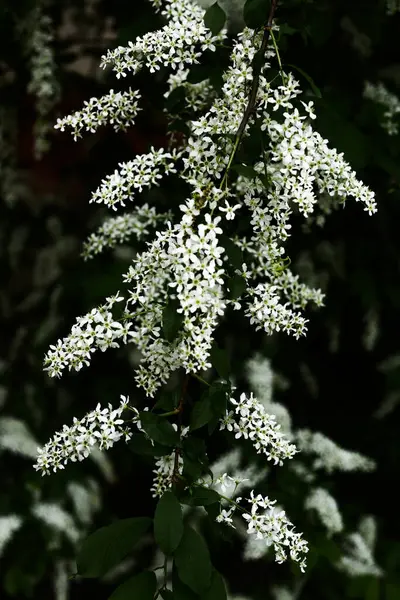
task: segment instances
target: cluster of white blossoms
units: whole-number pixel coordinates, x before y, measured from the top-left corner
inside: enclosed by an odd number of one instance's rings
[[[106,248],[111,249],[126,242],[134,235],[138,241],[149,235],[149,228],[156,227],[162,221],[172,218],[172,213],[157,213],[155,207],[150,207],[147,203],[134,209],[129,213],[107,219],[98,229],[98,230],[90,235],[84,244],[82,255],[85,259],[91,258],[100,253]]]
[[[134,124],[134,120],[140,109],[138,103],[141,94],[136,90],[130,89],[124,92],[115,92],[112,90],[107,94],[99,98],[92,97],[89,101],[85,101],[83,109],[63,118],[58,118],[55,128],[64,131],[66,127],[70,127],[75,140],[82,136],[81,130],[93,133],[100,127],[106,124],[112,124],[115,131],[124,130],[129,126]]]
[[[308,546],[306,541],[302,538],[302,534],[294,532],[294,527],[287,517],[285,511],[275,508],[276,500],[272,501],[267,497],[263,497],[261,494],[255,495],[253,489],[250,493],[250,498],[246,498],[246,501],[251,504],[251,510],[242,512],[241,517],[246,521],[247,534],[255,537],[259,544],[264,546],[264,553],[272,546],[274,550],[276,562],[281,563],[290,558],[299,563],[300,569],[304,572],[306,565],[306,555],[308,551]],[[236,498],[235,503],[228,509],[222,509],[218,518],[218,522],[225,523],[234,528],[232,517],[238,508],[238,504],[243,498]]]
[[[48,115],[58,99],[59,95],[59,85],[56,75],[56,65],[52,43],[53,39],[52,22],[50,16],[44,13],[44,2],[38,2],[19,25],[20,35],[30,62],[30,71],[31,79],[28,86],[28,92],[32,93],[36,100],[36,109],[38,116],[34,126],[34,150],[36,158],[40,158],[49,148],[47,136],[52,127]]]
[[[282,465],[284,459],[291,459],[298,452],[295,445],[290,443],[285,436],[280,430],[280,426],[276,421],[276,417],[267,413],[261,403],[252,394],[248,395],[242,393],[239,400],[230,397],[230,402],[236,406],[235,411],[227,412],[224,418],[220,422],[220,429],[226,429],[235,433],[236,440],[241,437],[251,440],[257,452],[265,454],[268,460],[272,460],[276,464]]]
[[[346,550],[344,555],[337,562],[335,567],[353,577],[357,577],[369,575],[375,577],[379,577],[383,575],[383,569],[376,564],[373,554],[374,546],[369,543],[368,539],[364,536],[362,531],[357,531],[350,534],[346,537]]]
[[[110,63],[118,78],[127,76],[127,71],[135,75],[144,65],[153,73],[165,66],[175,69],[181,69],[188,65],[197,63],[203,52],[208,49],[215,50],[215,43],[224,38],[224,32],[214,37],[205,25],[203,20],[204,12],[200,7],[195,6],[188,0],[168,0],[164,2],[157,0],[150,0],[157,10],[164,4],[161,14],[167,18],[169,22],[166,26],[157,31],[148,33],[129,43],[127,47],[119,47],[108,52],[102,59],[101,65],[104,69]]]
[[[342,531],[344,526],[342,517],[335,499],[326,489],[319,487],[311,490],[305,501],[305,508],[308,510],[312,510],[316,512],[320,520],[330,534],[338,533]]]
[[[4,549],[7,544],[12,538],[14,534],[22,525],[23,521],[21,517],[15,514],[10,514],[6,515],[0,515],[0,558],[3,553]]]
[[[106,304],[94,309],[86,315],[78,318],[68,337],[58,341],[56,345],[51,345],[44,362],[44,370],[48,372],[51,377],[60,376],[63,369],[67,367],[78,371],[85,365],[89,365],[91,354],[97,349],[104,351],[108,348],[118,348],[120,343],[116,340],[121,340],[125,343],[134,334],[129,330],[132,324],[128,322],[122,323],[114,319],[111,311],[114,304],[124,299],[118,293],[106,299]]]
[[[120,418],[128,403],[128,399],[121,395],[120,406],[115,410],[110,403],[108,407],[102,408],[99,403],[95,410],[90,412],[80,420],[74,418],[72,427],[64,425],[62,431],[56,433],[43,448],[39,448],[37,460],[34,466],[35,470],[39,471],[44,475],[64,468],[66,463],[70,461],[74,462],[86,459],[94,446],[98,446],[100,450],[110,448],[121,439],[129,440],[131,436],[130,431],[124,426],[124,420]],[[133,421],[138,418],[134,417]]]
[[[181,154],[174,148],[171,152],[167,152],[162,148],[157,150],[153,146],[148,154],[137,155],[133,160],[119,164],[120,170],[116,170],[113,174],[105,177],[96,191],[92,193],[91,202],[101,203],[117,211],[116,204],[125,207],[125,201],[133,201],[135,192],[142,192],[144,188],[158,185],[159,180],[164,176],[170,173],[176,173],[175,163]]]
[[[386,130],[389,135],[396,135],[399,133],[400,115],[400,100],[396,95],[390,92],[382,82],[374,84],[366,81],[364,89],[364,97],[369,99],[383,106],[385,110],[383,114],[382,127]]]
[[[313,470],[323,470],[328,473],[332,473],[335,471],[342,471],[346,472],[355,471],[372,471],[375,467],[375,463],[372,459],[368,458],[357,452],[350,451],[342,448],[326,436],[319,432],[314,432],[305,429],[296,431],[296,441],[301,452],[315,456],[312,466]]]

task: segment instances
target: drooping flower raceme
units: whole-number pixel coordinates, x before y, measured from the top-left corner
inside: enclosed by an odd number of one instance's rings
[[[272,460],[276,464],[283,464],[283,460],[287,458],[293,458],[297,451],[296,446],[290,443],[280,431],[280,425],[276,423],[275,416],[268,414],[261,403],[254,397],[252,393],[248,396],[243,392],[238,401],[231,397],[230,402],[236,406],[235,411],[227,412],[225,417],[221,420],[220,429],[226,428],[230,431],[234,431],[236,439],[243,437],[252,441],[257,453],[264,453],[268,460]]]
[[[364,97],[369,99],[381,105],[385,109],[383,114],[382,127],[386,130],[389,135],[396,135],[399,133],[400,113],[400,100],[396,95],[390,92],[382,82],[374,84],[366,81],[364,89]]]
[[[88,457],[93,446],[98,446],[102,449],[108,449],[121,439],[129,440],[131,435],[128,429],[123,427],[124,421],[120,418],[128,403],[128,399],[121,395],[121,404],[116,410],[110,405],[102,409],[99,403],[95,410],[89,413],[81,421],[75,418],[71,427],[64,425],[62,431],[58,432],[44,447],[39,449],[37,461],[34,468],[43,474],[48,474],[50,470],[54,472],[59,469],[63,469],[68,461],[81,461]]]

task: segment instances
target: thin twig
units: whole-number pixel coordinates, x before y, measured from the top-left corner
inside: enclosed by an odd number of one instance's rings
[[[264,27],[264,33],[262,43],[253,60],[253,79],[249,98],[246,109],[236,134],[234,146],[232,151],[222,180],[220,185],[221,189],[227,177],[228,173],[241,142],[247,125],[250,118],[254,111],[259,85],[259,81],[264,57],[272,30],[273,20],[277,5],[278,0],[272,0],[270,11],[266,25]]]

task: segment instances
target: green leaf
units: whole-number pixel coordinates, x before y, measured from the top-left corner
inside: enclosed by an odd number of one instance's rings
[[[172,411],[178,406],[180,397],[180,390],[168,390],[164,389],[160,394],[159,398],[154,406],[154,409],[161,409],[165,411]]]
[[[180,504],[174,494],[168,490],[163,495],[158,502],[155,513],[154,522],[154,533],[156,542],[164,554],[168,555],[172,554],[179,544],[181,540],[183,532],[183,523],[182,510]]]
[[[246,25],[250,28],[255,29],[260,27],[267,21],[269,10],[269,2],[266,0],[246,0],[243,11],[243,17]]]
[[[80,576],[89,578],[102,576],[127,556],[133,549],[135,545],[149,528],[153,520],[146,517],[141,518],[132,518],[120,520],[108,526],[99,529],[85,539],[82,544],[77,559],[77,571]]]
[[[245,279],[241,276],[236,274],[228,280],[227,284],[230,291],[230,297],[234,300],[238,298],[242,295],[246,288],[246,283]]]
[[[183,503],[192,506],[208,506],[212,504],[218,503],[221,499],[219,494],[214,490],[197,486],[193,486],[191,489],[191,493],[185,496],[182,500]]]
[[[220,376],[228,380],[230,374],[230,370],[229,359],[226,350],[220,349],[217,345],[215,341],[214,342],[210,354],[211,361]]]
[[[157,583],[155,572],[146,571],[132,577],[119,586],[112,594],[109,598],[109,600],[153,600],[156,591]]]
[[[209,7],[205,13],[204,18],[204,22],[205,26],[209,29],[213,35],[217,35],[223,28],[225,24],[226,20],[226,14],[216,1],[214,4]]]
[[[227,595],[224,581],[221,575],[214,568],[212,575],[211,584],[208,590],[201,596],[201,600],[227,600]]]
[[[231,388],[230,383],[223,380],[218,380],[214,382],[209,390],[209,394],[211,399],[211,405],[213,412],[214,416],[212,420],[208,423],[208,430],[210,436],[218,425],[220,419],[225,413],[227,409],[228,399],[228,394],[230,394]]]
[[[179,301],[175,300],[169,300],[163,311],[162,320],[162,324],[164,336],[167,341],[173,342],[176,336],[182,325],[183,321],[183,314],[176,312],[180,305]]]
[[[140,414],[140,420],[142,428],[151,439],[160,444],[170,446],[176,446],[179,442],[179,436],[169,421],[165,417],[161,417],[152,413],[149,411],[142,411]]]
[[[194,460],[185,454],[184,453],[183,460],[183,476],[187,479],[192,482],[197,480],[202,474],[204,470],[201,464],[198,460]]]
[[[157,443],[153,443],[142,433],[134,433],[131,437],[128,443],[128,448],[133,452],[145,456],[157,457],[164,456],[171,453],[171,448]]]
[[[185,584],[193,591],[198,594],[204,593],[210,585],[211,581],[212,566],[207,546],[202,537],[194,529],[189,526],[185,526],[184,532],[180,543],[174,554],[174,558],[178,574],[181,581]]]
[[[291,64],[286,65],[288,66],[295,69],[296,70],[306,79],[310,86],[315,96],[319,98],[323,98],[320,90],[316,85],[313,79],[303,70],[295,65]]]
[[[224,249],[231,264],[234,268],[241,269],[244,261],[242,252],[240,248],[226,235],[222,234],[220,237],[220,244]]]
[[[175,569],[172,574],[172,578],[173,596],[174,600],[199,600],[199,596],[196,594],[187,586],[180,580]]]
[[[207,391],[200,400],[195,403],[191,412],[190,425],[191,432],[202,427],[210,421],[213,417],[213,411],[212,411],[210,398]]]

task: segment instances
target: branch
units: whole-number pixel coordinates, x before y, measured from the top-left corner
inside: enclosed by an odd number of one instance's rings
[[[252,85],[247,106],[235,138],[235,143],[226,169],[220,186],[221,187],[226,179],[227,175],[240,144],[245,130],[251,115],[254,111],[259,84],[259,80],[263,63],[263,59],[267,48],[272,29],[273,22],[278,0],[271,0],[271,7],[267,22],[264,26],[264,33],[262,43],[253,60],[253,78]]]

